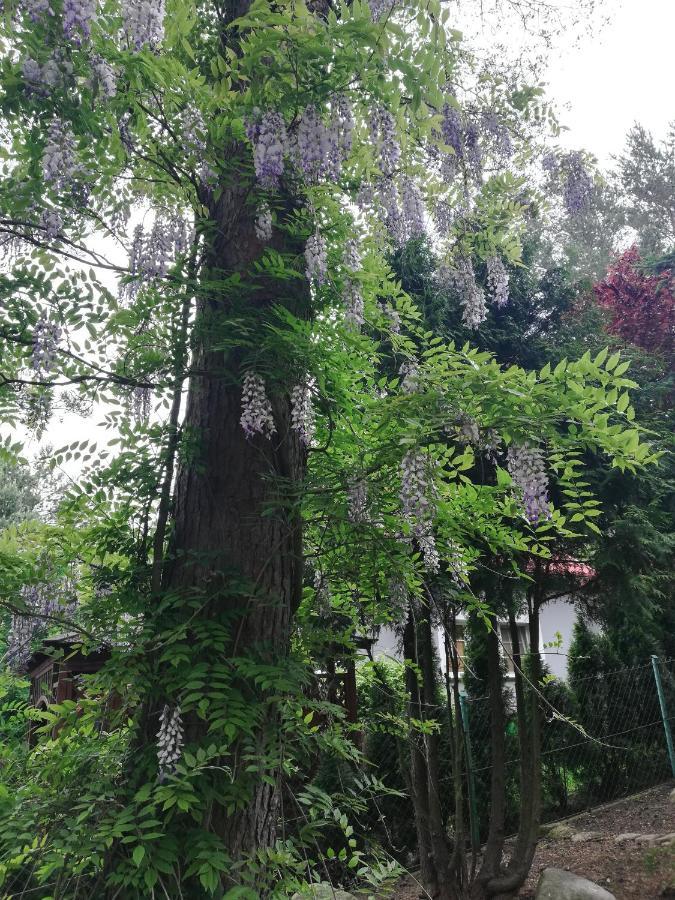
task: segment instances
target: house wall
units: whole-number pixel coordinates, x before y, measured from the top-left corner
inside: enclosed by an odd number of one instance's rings
[[[567,677],[567,666],[569,650],[573,634],[573,630],[577,615],[574,605],[568,598],[562,597],[543,605],[540,615],[540,651],[551,673],[564,681]],[[400,660],[403,658],[399,639],[392,628],[382,627],[377,640],[372,649],[375,658],[384,657]],[[444,644],[442,628],[437,630],[437,645],[440,660],[444,660]],[[558,631],[560,635],[559,646],[557,635]],[[555,643],[556,646],[546,646]],[[518,622],[525,622],[524,618]]]

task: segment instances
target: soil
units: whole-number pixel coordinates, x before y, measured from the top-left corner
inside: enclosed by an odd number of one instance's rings
[[[550,866],[569,870],[606,888],[619,900],[675,900],[675,845],[648,847],[639,845],[632,841],[616,845],[614,838],[625,833],[657,834],[661,835],[675,832],[675,804],[668,798],[673,786],[671,782],[618,802],[583,814],[566,821],[577,832],[601,832],[602,838],[586,843],[576,843],[568,839],[554,840],[544,837],[540,840],[529,878],[517,896],[523,900],[533,900],[538,880],[543,869]],[[429,897],[413,879],[407,878],[402,881],[393,896],[394,900],[412,900]]]

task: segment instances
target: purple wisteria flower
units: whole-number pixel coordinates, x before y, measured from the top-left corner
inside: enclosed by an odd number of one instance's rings
[[[402,214],[405,225],[405,232],[408,239],[418,237],[424,233],[424,206],[421,193],[419,188],[412,178],[406,176],[402,181],[401,200],[402,198]]]
[[[52,186],[58,191],[70,189],[81,169],[78,163],[75,150],[75,139],[71,128],[60,120],[55,120],[49,126],[46,145],[42,157],[42,171],[44,181]]]
[[[131,46],[135,51],[139,51],[146,46],[154,50],[158,48],[164,37],[164,29],[165,7],[164,0],[125,0],[123,7],[124,30]]]
[[[512,480],[522,499],[526,517],[531,524],[535,525],[543,518],[550,519],[550,512],[548,502],[548,480],[546,475],[544,454],[541,448],[533,447],[527,444],[509,446],[507,457],[507,467]]]
[[[108,62],[98,55],[94,55],[91,60],[92,78],[92,87],[96,87],[99,96],[104,99],[111,99],[117,94],[117,81],[115,73],[112,67]]]
[[[431,573],[438,572],[440,560],[436,547],[433,529],[433,520],[435,516],[435,489],[431,473],[433,464],[429,457],[419,450],[409,450],[403,458],[400,468],[401,479],[400,500],[404,519],[410,524],[413,537],[417,542],[423,557],[425,568]]]
[[[277,189],[284,170],[284,159],[288,152],[288,137],[285,123],[282,115],[274,111],[267,111],[261,115],[258,110],[254,110],[254,117],[246,123],[246,133],[253,146],[253,154],[255,173],[262,187],[271,190]]]
[[[321,234],[317,231],[307,239],[305,250],[306,272],[308,280],[318,286],[322,285],[327,281],[328,275],[328,267],[327,248],[325,240]]]
[[[397,132],[395,118],[387,108],[380,104],[376,104],[371,108],[370,117],[370,129],[377,156],[379,156],[379,166],[383,175],[390,176],[395,172],[401,157],[401,152]]]
[[[33,333],[32,367],[39,376],[47,376],[52,372],[56,359],[59,343],[63,333],[61,327],[55,322],[49,320],[47,314],[43,312],[35,326]]]
[[[73,42],[76,46],[80,46],[84,40],[88,40],[91,35],[91,26],[96,14],[96,0],[63,0],[63,28],[65,37]]]
[[[363,325],[365,321],[364,310],[364,302],[360,283],[354,279],[346,279],[344,294],[345,310],[345,324],[350,328],[358,328]]]
[[[585,212],[590,207],[594,189],[593,180],[586,168],[582,154],[578,152],[574,152],[567,155],[564,168],[565,172],[565,181],[563,191],[563,198],[566,210],[570,216],[577,217]]]
[[[462,319],[465,325],[470,328],[477,328],[487,317],[487,308],[484,291],[477,283],[472,263],[468,257],[461,257],[458,263],[455,278],[456,285],[460,295],[460,303],[463,308]]]

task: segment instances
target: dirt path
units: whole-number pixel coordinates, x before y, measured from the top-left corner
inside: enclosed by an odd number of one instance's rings
[[[673,787],[672,783],[655,788],[609,806],[576,817],[568,823],[575,832],[601,832],[600,839],[577,843],[570,837],[560,839],[542,838],[538,846],[530,876],[518,896],[523,900],[532,900],[542,870],[549,866],[563,868],[590,879],[609,890],[619,900],[675,900],[675,843],[668,846],[640,845],[635,839],[616,843],[617,836],[629,833],[666,835],[675,832],[675,804],[668,798]],[[415,900],[428,896],[407,878],[393,895],[394,900]]]

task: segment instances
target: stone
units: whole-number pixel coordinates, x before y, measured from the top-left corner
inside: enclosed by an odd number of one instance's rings
[[[675,832],[671,832],[663,835],[658,838],[656,842],[659,845],[664,846],[668,846],[675,843]]]
[[[596,884],[582,877],[570,872],[555,868],[546,868],[542,874],[537,887],[535,900],[616,900],[613,894]]]
[[[552,840],[559,840],[570,839],[577,833],[575,829],[568,825],[563,824],[559,824],[552,827],[549,831],[547,837]]]
[[[296,893],[292,896],[292,900],[308,900],[309,897],[312,900],[356,900],[353,894],[344,891],[333,887],[328,883],[321,883],[309,886],[306,891]]]
[[[653,833],[655,834],[641,834],[635,839],[637,844],[644,845],[651,845],[655,844],[660,835]]]
[[[615,836],[614,841],[617,844],[625,843],[631,841],[636,840],[640,835],[640,833],[623,833]]]
[[[585,832],[578,832],[572,836],[571,840],[575,843],[583,843],[601,840],[603,836],[602,832],[596,831],[589,831]]]

